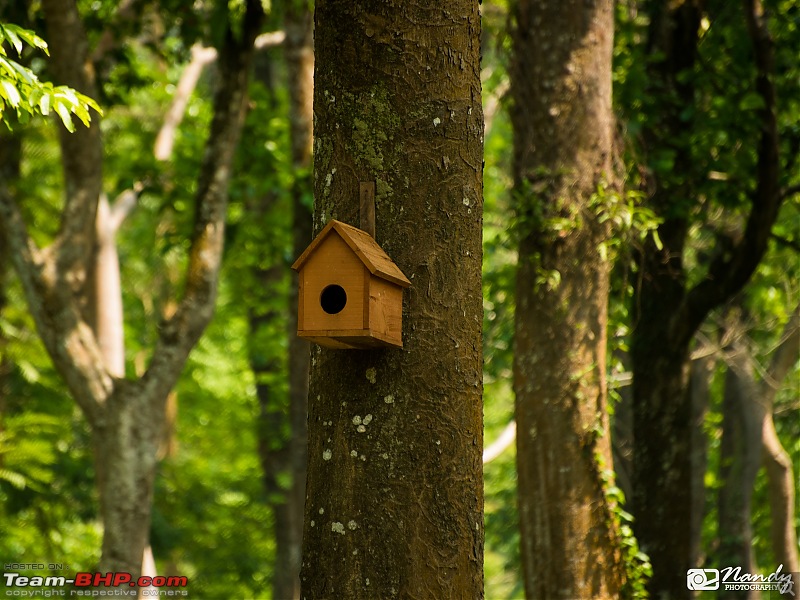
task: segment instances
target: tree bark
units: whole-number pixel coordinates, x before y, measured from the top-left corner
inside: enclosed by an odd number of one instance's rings
[[[625,581],[624,568],[610,502],[606,497],[604,478],[613,471],[608,426],[606,371],[606,340],[609,264],[599,249],[611,233],[598,219],[602,206],[595,195],[599,187],[614,188],[613,143],[614,122],[611,104],[611,61],[613,41],[613,3],[606,0],[587,2],[517,2],[511,80],[515,186],[520,234],[516,295],[514,373],[516,403],[519,506],[525,588],[527,598],[617,598]],[[569,221],[562,229],[551,226],[557,218]]]
[[[376,181],[376,239],[413,283],[404,293],[403,349],[347,350],[313,349],[309,401],[309,457],[301,580],[303,598],[483,598],[482,367],[481,232],[482,210],[482,121],[480,71],[480,19],[477,1],[451,0],[436,4],[322,0],[315,5],[315,228],[318,232],[330,217],[358,224],[359,182]]]

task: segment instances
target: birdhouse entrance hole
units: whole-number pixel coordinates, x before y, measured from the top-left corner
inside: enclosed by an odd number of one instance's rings
[[[320,304],[323,310],[328,314],[338,314],[345,308],[347,301],[347,295],[344,289],[340,285],[332,284],[334,285],[329,285],[322,290],[320,297]]]

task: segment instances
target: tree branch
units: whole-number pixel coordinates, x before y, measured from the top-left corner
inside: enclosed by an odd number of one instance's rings
[[[785,327],[779,344],[773,353],[773,357],[766,374],[761,383],[760,398],[771,405],[782,381],[796,362],[800,353],[800,303],[795,308]]]
[[[90,424],[97,425],[103,421],[103,400],[107,398],[113,389],[113,381],[105,369],[96,340],[89,327],[79,315],[77,303],[66,301],[59,287],[55,263],[51,254],[39,250],[30,237],[19,209],[4,183],[0,183],[0,232],[8,244],[13,264],[20,278],[26,298],[40,336],[52,359],[55,367],[63,377],[76,401],[83,410]]]
[[[93,114],[90,128],[79,125],[74,133],[69,133],[64,127],[59,127],[66,196],[58,236],[54,244],[57,272],[62,279],[61,283],[85,306],[87,295],[86,287],[91,253],[93,249],[97,204],[102,188],[102,145],[99,114]],[[54,76],[58,83],[67,85],[92,98],[98,98],[93,71],[89,58],[87,38],[74,0],[43,0],[42,5],[44,10]]]
[[[176,382],[186,358],[213,315],[219,271],[222,255],[227,204],[227,190],[234,153],[241,130],[245,110],[248,81],[254,50],[254,42],[264,14],[259,0],[247,0],[240,41],[228,30],[220,56],[220,81],[214,102],[214,115],[201,169],[196,200],[195,226],[189,253],[185,293],[174,315],[162,323],[157,344],[150,364],[142,379],[145,391],[155,403],[163,400]]]
[[[171,155],[176,132],[181,122],[190,97],[205,66],[217,59],[217,52],[215,48],[206,48],[196,43],[191,49],[192,58],[184,70],[175,91],[172,104],[165,117],[163,125],[159,131],[155,142],[154,151],[155,158],[160,161],[168,160]]]
[[[781,199],[784,200],[792,196],[800,193],[800,184],[788,186],[781,190]]]
[[[109,208],[110,212],[108,222],[110,228],[112,233],[116,234],[123,223],[134,209],[138,201],[139,195],[144,188],[143,182],[136,182],[132,188],[124,191],[118,195],[113,204]]]
[[[774,69],[773,41],[768,30],[767,21],[760,0],[744,0],[748,29],[753,46],[757,73],[755,85],[756,91],[764,103],[761,113],[761,130],[756,171],[757,183],[752,195],[751,206],[743,236],[730,253],[720,253],[710,266],[707,277],[690,290],[683,305],[681,319],[686,325],[686,331],[693,333],[709,312],[743,287],[753,273],[763,256],[782,201],[779,184],[779,145],[776,112],[776,93],[773,81]]]
[[[161,161],[170,159],[176,132],[182,120],[189,99],[205,66],[217,60],[217,49],[196,44],[191,49],[192,57],[182,74],[173,97],[173,101],[165,118],[164,123],[157,136],[154,148],[154,154],[156,159]],[[258,35],[254,43],[256,49],[260,50],[282,44],[285,38],[285,33],[280,31]]]
[[[497,458],[510,446],[516,441],[516,420],[511,420],[498,437],[492,444],[484,449],[482,459],[484,465],[489,463]]]

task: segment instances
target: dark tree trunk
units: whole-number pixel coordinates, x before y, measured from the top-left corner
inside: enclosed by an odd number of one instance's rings
[[[663,220],[658,229],[660,244],[649,238],[639,256],[639,279],[634,297],[636,324],[632,331],[631,356],[634,375],[634,529],[642,550],[649,555],[654,572],[647,589],[656,598],[688,598],[686,575],[693,554],[692,509],[692,417],[689,350],[694,333],[711,310],[723,304],[744,286],[764,254],[769,234],[782,200],[778,187],[779,162],[772,43],[760,0],[744,0],[743,7],[753,48],[756,76],[753,88],[765,105],[759,112],[758,154],[745,229],[740,237],[714,249],[705,277],[691,289],[687,287],[683,256],[699,178],[706,178],[708,173],[698,173],[686,131],[694,125],[688,115],[697,113],[695,68],[703,2],[697,0],[670,4],[652,3],[648,45],[651,56],[648,74],[649,94],[655,103],[642,135],[646,149],[654,155],[665,150],[674,158],[673,176],[652,171],[647,203]]]
[[[1,131],[0,136],[0,185],[12,185],[19,179],[21,155],[21,140],[19,136],[9,131]],[[4,329],[0,327],[0,435],[3,435],[3,420],[10,394],[10,378],[13,366],[7,351],[9,340]],[[0,223],[0,319],[9,303],[7,288],[11,266],[10,245]],[[7,7],[0,5],[5,14]],[[2,468],[2,457],[0,457],[0,468]]]
[[[288,300],[287,334],[288,338],[288,401],[278,397],[271,382],[280,370],[282,362],[277,356],[267,356],[260,342],[268,329],[283,320],[268,300],[280,280],[284,265],[271,267],[253,266],[249,272],[257,287],[250,292],[262,300],[252,303],[249,320],[251,342],[250,365],[256,377],[260,414],[258,433],[259,449],[268,501],[272,510],[276,560],[273,567],[272,596],[284,600],[298,599],[300,593],[299,576],[302,548],[303,511],[305,492],[307,399],[310,356],[310,343],[297,337],[297,278],[293,271]],[[289,2],[285,13],[283,52],[287,67],[292,168],[294,179],[292,187],[292,225],[293,253],[298,256],[311,241],[312,218],[310,206],[311,174],[313,75],[313,16],[299,3]],[[258,221],[268,218],[268,210],[274,199],[270,197],[250,198],[248,212]],[[263,67],[256,70],[257,75],[269,89],[274,86],[269,58],[264,57]]]
[[[681,596],[688,596],[685,577],[691,556],[692,456],[689,427],[692,412],[688,382],[689,370],[688,347],[681,347],[675,352],[659,333],[644,340],[644,326],[635,331],[631,355],[634,374],[634,496],[635,531],[643,550],[653,560],[654,572],[649,585],[651,590],[678,589]],[[663,315],[651,314],[649,318],[664,319]],[[682,573],[683,582],[677,582]],[[664,303],[669,302],[665,293]]]
[[[690,378],[690,387],[692,415],[690,445],[691,443],[691,509],[690,538],[691,550],[689,560],[690,568],[701,568],[705,558],[702,553],[702,526],[706,511],[705,477],[708,460],[704,424],[709,405],[710,384],[716,361],[710,356],[702,356],[692,360]]]
[[[482,121],[480,71],[480,19],[477,1],[451,0],[431,5],[322,0],[316,4],[315,41],[315,228],[317,232],[331,218],[359,224],[359,183],[376,182],[377,240],[413,283],[403,294],[403,349],[353,350],[313,349],[309,401],[309,458],[301,583],[304,598],[481,598],[483,594],[482,367],[481,223],[482,219]]]
[[[517,427],[517,463],[524,580],[527,598],[617,598],[626,579],[611,504],[605,494],[604,475],[612,470],[608,425],[606,378],[606,341],[609,264],[600,249],[610,231],[597,220],[603,204],[593,204],[598,187],[614,188],[613,115],[611,105],[611,58],[613,42],[613,3],[608,0],[534,2],[517,2],[511,82],[515,186],[521,237],[517,270],[514,372]],[[566,220],[564,228],[551,227],[552,220]]]

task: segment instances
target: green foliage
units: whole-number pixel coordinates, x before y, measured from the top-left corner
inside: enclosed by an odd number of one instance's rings
[[[100,530],[96,518],[97,507],[92,471],[89,433],[64,389],[33,329],[33,324],[22,303],[22,293],[17,281],[10,281],[5,289],[7,303],[0,314],[0,349],[5,368],[0,368],[0,478],[0,563],[17,562],[23,557],[32,557],[29,562],[66,563],[74,570],[93,569],[99,557]],[[75,574],[71,571],[56,574]]]
[[[629,600],[647,599],[646,583],[652,574],[652,567],[649,561],[649,557],[640,549],[632,528],[634,517],[624,509],[625,499],[623,491],[613,483],[614,479],[614,473],[602,467],[602,457],[596,457],[599,467],[603,487],[611,512],[611,527],[621,535],[620,543],[625,571],[625,579],[623,587],[620,593],[620,597]]]
[[[48,415],[28,412],[4,418],[0,425],[0,482],[4,481],[21,490],[28,487],[34,490],[41,490],[43,485],[50,483],[53,475],[51,469],[55,461],[52,439],[48,440],[45,436],[52,438],[52,434],[57,430],[58,419]]]
[[[605,182],[601,182],[589,203],[589,210],[594,212],[598,224],[610,224],[612,234],[600,244],[599,251],[604,258],[618,260],[622,257],[629,257],[634,249],[640,247],[648,236],[652,236],[656,245],[660,250],[661,244],[657,229],[661,221],[652,209],[643,203],[643,193],[638,190],[627,188],[622,192],[609,189]]]
[[[94,100],[66,86],[54,86],[51,82],[41,82],[32,70],[9,58],[4,45],[7,42],[13,47],[18,56],[22,56],[24,44],[47,52],[47,43],[33,32],[15,25],[0,23],[0,118],[10,129],[10,123],[5,113],[8,108],[15,109],[18,121],[24,122],[31,116],[37,114],[48,115],[54,110],[66,128],[71,132],[75,131],[72,115],[76,116],[87,128],[91,120],[90,108],[102,115],[101,109]]]

